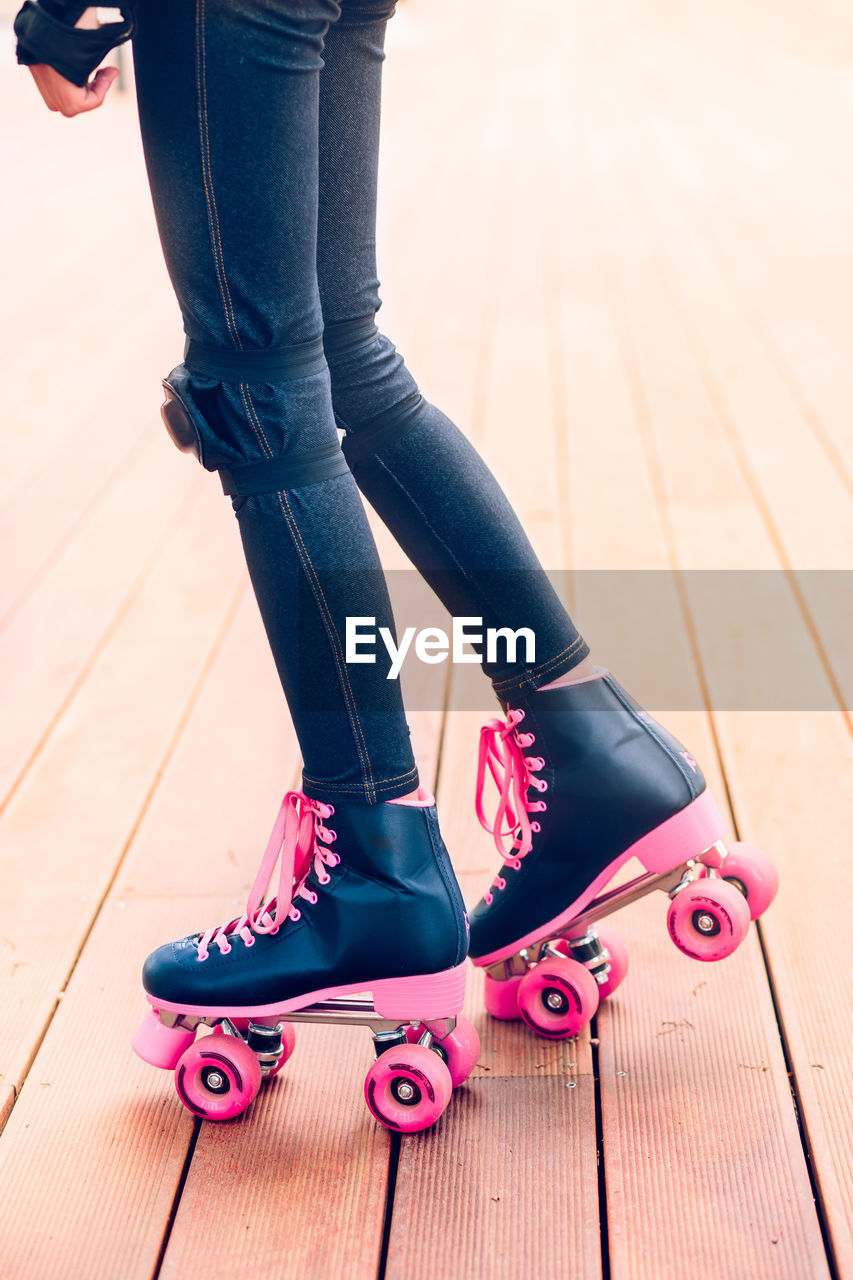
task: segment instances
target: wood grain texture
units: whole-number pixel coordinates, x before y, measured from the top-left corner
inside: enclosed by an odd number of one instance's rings
[[[371,1280],[376,1275],[382,1239],[390,1135],[375,1123],[364,1102],[362,1081],[373,1059],[371,1038],[366,1028],[296,1026],[297,1042],[293,1057],[238,1123],[203,1124],[160,1273],[169,1280],[195,1280],[201,1256],[211,1280],[229,1280],[236,1274],[274,1280],[283,1275],[352,1276],[354,1280]],[[458,1104],[452,1104],[443,1125],[458,1124]]]
[[[163,556],[199,492],[197,477],[169,468],[163,476],[163,458],[159,448],[147,448],[139,463],[118,479],[106,502],[67,543],[41,583],[41,590],[30,596],[0,637],[2,693],[6,716],[0,759],[0,790],[5,801],[51,728],[57,713],[69,700],[141,588],[154,563]],[[156,487],[159,501],[152,513],[151,493]]]
[[[213,661],[211,669],[137,832],[122,868],[117,887],[122,896],[227,896],[242,909],[285,791],[298,783],[299,765],[298,748],[252,592],[247,588],[241,599],[237,615]]]
[[[205,670],[204,665],[228,624],[239,579],[235,551],[215,508],[200,501],[165,547],[69,706],[61,711],[50,735],[0,821],[5,896],[0,908],[2,959],[10,978],[0,990],[0,1072],[7,1083],[19,1082],[93,918],[172,747]]]
[[[47,529],[31,529],[36,547],[61,513],[71,518],[89,480],[78,475],[85,458],[90,479],[100,474],[106,458],[123,456],[141,415],[156,422],[160,378],[174,363],[180,348],[180,316],[168,287],[147,188],[132,94],[112,95],[108,110],[94,112],[71,124],[45,110],[28,77],[7,64],[0,79],[0,103],[17,125],[0,140],[0,157],[5,172],[14,175],[15,197],[4,202],[0,217],[3,234],[3,296],[0,302],[0,322],[14,347],[4,388],[4,465],[0,481],[0,512],[7,516],[10,503],[40,481],[52,504],[39,512]],[[62,492],[56,470],[64,461],[79,478]],[[64,235],[56,235],[57,204],[62,206]],[[121,210],[121,217],[111,217],[107,210]]]
[[[634,907],[614,923],[643,941],[624,988],[598,1019],[611,1265],[614,1275],[681,1274],[682,1259],[692,1274],[825,1274],[826,1265],[761,956],[755,942],[724,966],[698,967],[673,954],[660,918],[666,903],[647,902]],[[607,458],[578,438],[579,455],[573,452],[574,542],[580,562],[627,564],[706,566],[728,564],[778,565],[753,495],[733,481],[728,443],[657,274],[649,270],[636,202],[625,200],[624,172],[637,165],[633,147],[646,115],[626,115],[621,93],[631,94],[647,66],[628,43],[605,56],[599,33],[582,21],[575,33],[578,78],[566,95],[583,122],[584,147],[564,141],[571,192],[584,187],[589,208],[569,216],[565,237],[564,291],[573,278],[572,229],[593,231],[598,256],[582,273],[581,301],[564,301],[561,309],[574,349],[567,348],[567,387],[584,386],[586,360],[613,415],[607,424]],[[664,717],[698,756],[717,790],[713,755],[719,749],[743,836],[763,840],[763,830],[746,822],[740,806],[742,777],[733,773],[719,714],[704,726],[699,712]],[[608,472],[608,501],[631,516],[614,523],[581,479],[594,452]],[[666,666],[692,661],[683,620],[675,610],[666,639]],[[697,619],[703,678],[712,683],[715,657]],[[687,995],[698,982],[707,1002],[697,1034]],[[601,349],[609,347],[615,384],[603,386]],[[693,977],[682,993],[684,1007],[664,1013],[660,1006]],[[672,1040],[678,1048],[667,1062],[651,1050]],[[590,297],[595,299],[586,330],[575,320]],[[785,1255],[771,1218],[787,1220]],[[763,1087],[741,1080],[757,1060]],[[706,291],[693,281],[695,309],[702,315]],[[633,1080],[627,1056],[646,1064]],[[816,660],[805,637],[803,660]],[[684,1217],[698,1223],[685,1237]],[[792,600],[788,622],[800,621]],[[745,1213],[744,1198],[756,1197]]]
[[[754,933],[734,956],[714,965],[700,965],[676,953],[665,934],[665,899],[643,901],[613,920],[629,945],[633,965],[624,986],[599,1014],[600,1066],[611,1273],[614,1277],[689,1275],[704,1280],[725,1275],[784,1280],[829,1275],[791,1103],[789,1086],[771,1002],[760,995],[764,981],[763,959]]]
[[[421,1280],[439,1273],[444,1277],[476,1277],[480,1280],[521,1280],[556,1275],[593,1280],[602,1273],[597,1210],[597,1163],[594,1142],[594,1092],[592,1078],[587,1074],[576,1081],[561,1078],[480,1080],[458,1092],[437,1133],[410,1137],[402,1146],[386,1273],[388,1280]]]
[[[3,1085],[0,1089],[0,1132],[4,1126],[13,1108],[16,1097],[15,1089],[10,1085]]]
[[[662,508],[669,512],[670,552],[680,564],[743,567],[745,551],[751,564],[770,569],[792,566],[837,566],[851,518],[838,481],[773,366],[751,348],[733,307],[708,268],[702,248],[656,199],[651,210],[636,202],[629,219],[618,193],[604,183],[610,251],[616,263],[616,305],[624,317],[626,339],[636,370],[642,428],[658,470]],[[853,758],[843,716],[826,711],[750,713],[720,710],[714,720],[740,832],[766,846],[779,863],[782,881],[779,900],[762,927],[824,1212],[829,1220],[835,1260],[843,1273],[853,1265],[850,1096],[844,1048],[850,1041],[849,965],[842,963],[833,992],[833,1017],[826,1016],[818,993],[826,983],[825,964],[809,940],[825,936],[846,938],[851,905],[844,832],[832,814],[848,808],[853,788]],[[808,616],[792,592],[783,625],[790,652],[816,689],[827,669],[808,636]],[[713,698],[721,656],[718,633],[697,617],[696,635]],[[704,451],[701,472],[695,467],[695,445],[685,433],[679,404],[702,406]],[[725,535],[709,540],[695,513],[713,503],[720,510],[727,500],[732,508]],[[803,850],[819,858],[821,881],[833,887],[828,897],[815,890],[815,862]],[[796,470],[780,468],[775,449],[797,461]],[[658,304],[639,321],[641,304],[652,294]],[[784,672],[780,672],[780,706],[785,698]],[[689,306],[693,296],[702,298],[702,308]],[[737,348],[730,345],[731,332],[740,338]],[[664,232],[648,223],[661,220]]]
[[[129,1040],[144,1010],[138,979],[140,941],[156,919],[166,937],[177,931],[186,902],[111,903],[102,912],[45,1037],[0,1140],[0,1177],[5,1190],[0,1205],[0,1272],[5,1280],[106,1279],[118,1275],[143,1280],[152,1274],[193,1129],[192,1119],[179,1102],[167,1075],[142,1062],[130,1051]]]

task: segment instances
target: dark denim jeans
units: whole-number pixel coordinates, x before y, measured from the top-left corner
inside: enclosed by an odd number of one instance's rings
[[[375,218],[381,72],[386,21],[395,6],[387,0],[139,0],[134,55],[142,137],[160,236],[188,338],[185,356],[168,380],[191,425],[195,450],[206,468],[219,471],[234,503],[251,578],[303,754],[305,792],[320,799],[374,803],[412,791],[418,782],[398,686],[380,666],[345,663],[345,618],[368,615],[394,630],[386,586],[358,490],[359,486],[452,614],[480,617],[486,627],[529,627],[536,633],[536,665],[482,663],[499,696],[548,682],[582,661],[587,649],[552,589],[512,509],[486,466],[457,428],[422,396],[398,352],[373,324],[379,302],[375,255]],[[344,429],[347,467],[340,452],[338,428]]]

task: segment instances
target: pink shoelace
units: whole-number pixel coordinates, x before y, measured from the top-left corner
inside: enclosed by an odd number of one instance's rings
[[[288,791],[284,798],[249,896],[245,913],[240,917],[213,928],[201,935],[198,944],[198,960],[207,960],[211,944],[215,944],[224,956],[232,949],[230,938],[240,937],[246,947],[254,946],[255,934],[275,934],[286,920],[298,921],[302,913],[293,900],[300,898],[316,904],[318,894],[305,885],[312,868],[320,885],[327,885],[331,879],[326,868],[338,866],[340,856],[325,845],[336,840],[336,833],[323,824],[334,812],[333,806],[317,801],[297,791]],[[265,903],[263,897],[279,858],[280,864],[278,894]]]
[[[481,729],[476,790],[476,812],[481,826],[493,835],[496,847],[507,865],[518,871],[522,858],[531,850],[533,834],[540,830],[540,823],[530,820],[528,814],[547,810],[546,802],[528,800],[527,794],[531,786],[541,793],[547,790],[547,780],[533,776],[545,766],[544,758],[524,755],[525,750],[536,741],[533,733],[519,733],[517,727],[524,718],[524,710],[510,710],[505,722],[497,718],[489,720]],[[493,822],[484,813],[483,798],[487,766],[499,793],[498,807]],[[483,897],[488,906],[493,902],[492,889],[503,890],[507,881],[498,874]],[[505,843],[507,838],[512,840],[508,849]]]

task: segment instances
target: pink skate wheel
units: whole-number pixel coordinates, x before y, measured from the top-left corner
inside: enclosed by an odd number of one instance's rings
[[[132,1039],[132,1048],[140,1058],[151,1065],[164,1069],[174,1070],[181,1056],[195,1040],[195,1030],[189,1031],[182,1027],[169,1028],[164,1025],[155,1011],[151,1009],[137,1029]]]
[[[682,952],[698,960],[715,961],[732,954],[745,937],[750,923],[750,913],[745,899],[736,887],[718,878],[703,878],[688,885],[678,893],[671,903],[668,914],[668,928],[673,941]]]
[[[565,1039],[577,1035],[596,1013],[599,1000],[598,985],[589,970],[577,960],[563,957],[545,959],[523,977],[519,990],[519,1007],[523,1020],[537,1033],[550,1039]]]
[[[518,993],[519,987],[525,975],[515,976],[505,980],[497,980],[487,973],[485,977],[484,996],[485,1008],[490,1015],[499,1020],[518,1020],[521,1016],[518,1000]]]
[[[604,982],[597,984],[598,988],[599,1001],[609,997],[622,983],[627,973],[629,966],[629,952],[626,944],[620,935],[607,925],[596,925],[596,929],[601,945],[608,954],[609,971]]]
[[[452,1087],[456,1088],[467,1080],[478,1060],[480,1052],[480,1039],[476,1029],[464,1016],[458,1015],[454,1031],[442,1040],[433,1042],[435,1049],[445,1062],[450,1074]]]
[[[377,1120],[389,1129],[405,1133],[421,1131],[433,1125],[446,1108],[452,1093],[451,1074],[437,1053],[419,1044],[409,1044],[388,1050],[379,1057],[370,1069],[365,1080],[365,1097],[368,1107]]]
[[[768,855],[756,845],[738,842],[733,844],[729,850],[722,869],[722,878],[741,891],[746,899],[751,919],[755,920],[765,912],[777,895],[779,878],[777,868]]]
[[[256,1054],[246,1043],[232,1036],[219,1035],[205,1037],[185,1051],[176,1067],[175,1078],[177,1092],[188,1109],[205,1119],[218,1121],[234,1118],[245,1110],[257,1094],[261,1083],[261,1070]]]

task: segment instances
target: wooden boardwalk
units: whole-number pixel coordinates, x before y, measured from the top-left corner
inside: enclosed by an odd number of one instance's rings
[[[665,933],[662,901],[645,899],[618,921],[633,951],[630,979],[580,1040],[551,1046],[481,1013],[480,976],[471,972],[470,1011],[482,1032],[482,1061],[434,1131],[401,1142],[373,1124],[360,1096],[371,1049],[366,1032],[302,1027],[294,1060],[239,1122],[198,1125],[179,1104],[168,1077],[134,1058],[128,1041],[143,1010],[139,962],[160,941],[223,918],[243,902],[282,792],[299,778],[296,746],[245,578],[233,519],[215,481],[174,451],[158,421],[158,378],[180,359],[179,323],[160,260],[129,98],[72,124],[41,110],[23,72],[0,67],[3,143],[4,466],[0,470],[0,885],[0,1280],[269,1280],[279,1276],[404,1280],[639,1280],[853,1280],[853,992],[849,618],[818,623],[812,571],[851,569],[853,186],[851,172],[853,17],[842,2],[619,0],[607,7],[546,0],[526,10],[488,0],[405,0],[389,31],[382,201],[383,319],[431,397],[459,421],[507,485],[547,566],[605,570],[750,569],[778,572],[791,651],[821,697],[813,711],[712,709],[717,640],[687,588],[672,595],[665,663],[684,671],[696,706],[665,717],[704,765],[738,832],[771,850],[783,877],[778,903],[730,961],[702,967],[675,953]],[[446,838],[471,901],[493,873],[493,849],[472,814],[478,713],[455,708],[452,683],[445,709],[411,715],[423,778],[436,788]],[[381,528],[376,531],[388,567],[406,563]],[[607,634],[594,635],[598,659],[608,662]]]

